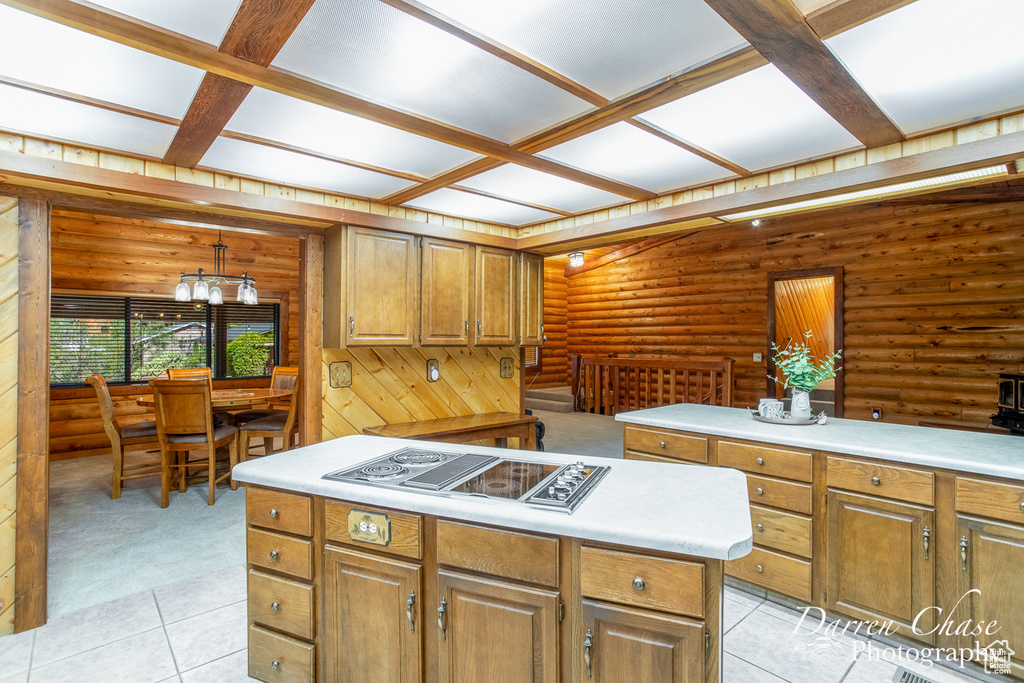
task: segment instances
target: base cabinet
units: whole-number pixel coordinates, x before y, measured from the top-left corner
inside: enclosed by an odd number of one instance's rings
[[[703,624],[681,618],[584,599],[581,604],[584,634],[581,680],[599,683],[620,683],[624,681],[643,681],[647,683],[681,683],[705,680],[705,629]]]
[[[439,680],[443,683],[516,683],[528,681],[539,683],[556,683],[558,679],[558,628],[559,596],[557,592],[474,577],[441,570],[438,574],[438,586],[441,603],[437,611],[439,646]]]

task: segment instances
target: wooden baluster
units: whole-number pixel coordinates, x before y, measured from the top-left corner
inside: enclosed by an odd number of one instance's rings
[[[704,403],[704,374],[703,370],[698,370],[697,373],[696,385],[697,393],[697,403]]]
[[[675,405],[676,401],[676,388],[677,390],[676,382],[676,371],[674,368],[670,370],[670,403]]]
[[[659,406],[664,405],[663,397],[664,381],[664,369],[659,367],[658,374],[658,392],[657,405]]]
[[[690,391],[690,385],[689,370],[683,370],[683,403],[689,403]]]
[[[710,405],[721,405],[718,399],[718,384],[717,371],[711,369],[709,382],[710,386],[711,396]]]
[[[620,403],[619,402],[620,398],[619,389],[619,378],[620,370],[619,366],[615,365],[610,367],[613,374],[612,380],[613,386],[613,414],[618,411]]]

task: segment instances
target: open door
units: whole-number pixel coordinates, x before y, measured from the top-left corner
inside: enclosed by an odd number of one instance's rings
[[[767,367],[769,376],[774,376],[776,371],[773,359],[772,344],[784,347],[790,340],[803,341],[805,331],[811,330],[813,335],[808,342],[814,358],[821,359],[843,347],[843,267],[773,272],[768,273],[767,310]],[[843,372],[839,372],[834,380],[821,383],[811,395],[812,412],[816,414],[823,411],[830,416],[843,417]],[[767,396],[785,397],[782,385],[768,378],[767,383]]]

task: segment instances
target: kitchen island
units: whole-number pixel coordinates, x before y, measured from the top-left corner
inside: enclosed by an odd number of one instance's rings
[[[1024,437],[830,418],[824,425],[785,425],[757,422],[746,409],[687,404],[617,414],[616,419],[624,423],[625,458],[734,468],[746,472],[755,547],[746,557],[726,563],[725,573],[747,583],[797,599],[831,613],[863,622],[889,623],[899,637],[948,652],[970,652],[974,662],[984,664],[989,641],[968,635],[977,624],[997,624],[998,640],[1011,645],[1007,672],[1024,679],[1024,646],[1024,612],[1024,454]]]
[[[483,681],[712,682],[721,680],[723,561],[740,558],[752,549],[752,535],[744,475],[734,470],[650,464],[595,457],[582,458],[584,467],[610,467],[572,514],[507,500],[452,493],[431,493],[321,478],[409,447],[409,441],[353,435],[238,465],[233,477],[247,484],[250,676],[265,681]],[[499,456],[527,463],[574,464],[578,456],[431,443],[434,452]]]

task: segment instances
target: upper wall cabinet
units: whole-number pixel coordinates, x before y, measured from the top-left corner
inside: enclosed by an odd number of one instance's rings
[[[509,346],[516,344],[516,252],[489,247],[476,246],[476,331],[475,344],[480,345]]]
[[[445,241],[432,238],[422,238],[421,275],[421,345],[465,345],[469,343],[473,279],[473,245]]]
[[[519,321],[519,344],[523,346],[539,346],[543,344],[544,265],[543,256],[519,253],[519,291],[518,295]]]

